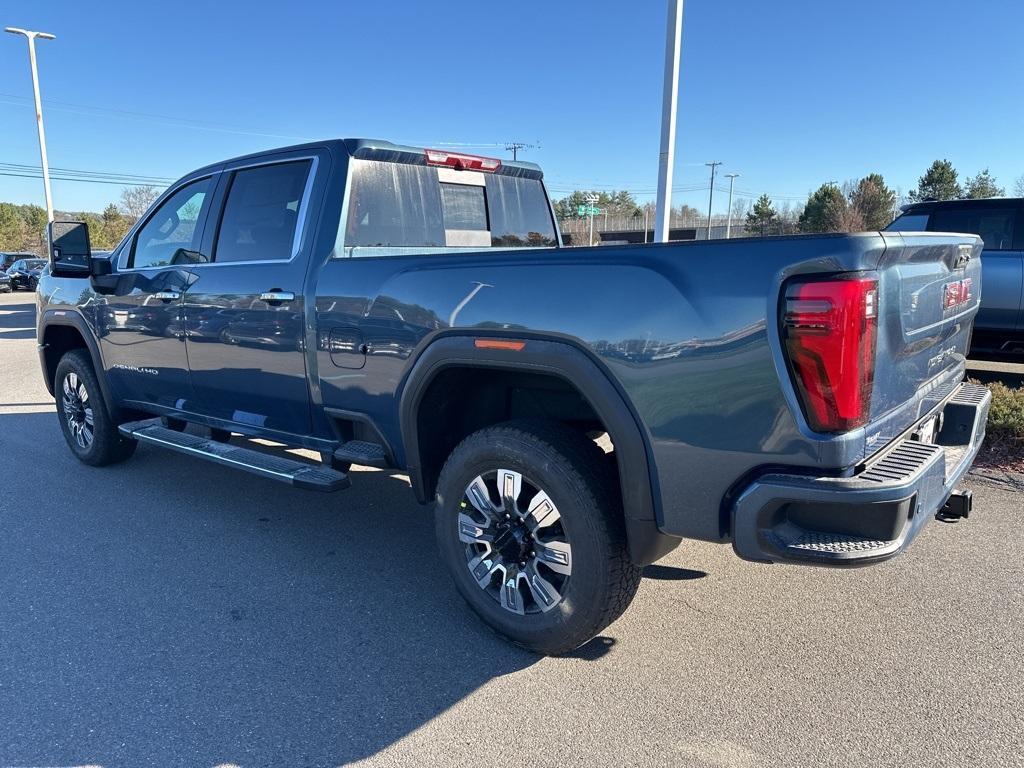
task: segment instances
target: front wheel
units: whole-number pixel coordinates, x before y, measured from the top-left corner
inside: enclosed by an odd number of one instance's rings
[[[55,376],[55,390],[58,416],[65,439],[75,456],[84,463],[95,466],[101,466],[125,460],[135,452],[136,442],[125,438],[120,434],[104,403],[96,376],[89,358],[84,350],[75,350],[65,354],[58,365]]]
[[[556,422],[511,422],[481,430],[464,439],[449,457],[439,479],[436,512],[436,533],[441,554],[461,594],[470,606],[490,627],[519,645],[539,653],[555,655],[572,651],[608,626],[628,607],[640,583],[640,569],[629,560],[619,494],[603,452],[583,435]]]

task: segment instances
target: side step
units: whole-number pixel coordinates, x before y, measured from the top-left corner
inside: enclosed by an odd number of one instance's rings
[[[357,440],[352,440],[341,445],[333,454],[335,459],[340,462],[347,462],[363,466],[386,468],[388,464],[386,453],[383,446],[372,442]]]
[[[326,492],[338,491],[350,487],[350,480],[346,474],[332,468],[308,463],[298,460],[275,456],[253,450],[215,441],[211,439],[169,429],[161,425],[160,418],[127,423],[119,425],[119,430],[124,436],[141,442],[163,447],[220,464],[240,469],[274,480],[291,484],[296,487]]]

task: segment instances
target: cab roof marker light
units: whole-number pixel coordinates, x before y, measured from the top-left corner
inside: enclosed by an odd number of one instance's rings
[[[425,149],[426,165],[450,167],[459,170],[470,170],[486,172],[496,172],[500,167],[502,163],[499,159],[459,153],[454,153],[443,150],[431,149]]]

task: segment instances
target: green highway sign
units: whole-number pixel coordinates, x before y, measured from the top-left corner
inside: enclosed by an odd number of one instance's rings
[[[592,206],[580,205],[577,210],[579,216],[594,215],[599,215],[601,212],[599,208]]]

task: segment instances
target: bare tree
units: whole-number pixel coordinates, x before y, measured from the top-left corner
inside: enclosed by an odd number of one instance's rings
[[[1020,197],[1024,197],[1024,175],[1019,176],[1015,183],[1015,191],[1016,195]]]
[[[148,210],[151,205],[160,195],[160,190],[152,186],[138,186],[125,188],[122,192],[119,207],[124,216],[134,223]]]

